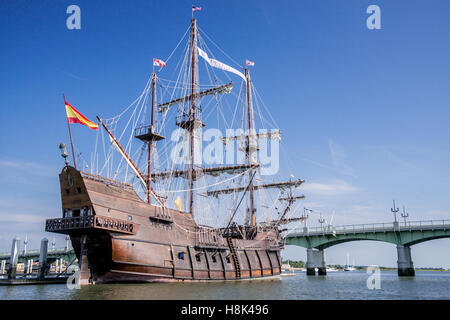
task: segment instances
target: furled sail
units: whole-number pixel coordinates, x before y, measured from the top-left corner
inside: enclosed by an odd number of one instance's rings
[[[297,187],[305,181],[300,179],[299,180],[283,182],[264,184],[260,185],[256,185],[253,187],[255,191],[256,190],[260,189],[277,188],[284,189],[288,187]],[[216,197],[221,194],[229,194],[235,192],[242,192],[246,190],[246,187],[235,187],[237,188],[232,188],[216,190],[208,191],[205,193],[209,196],[214,196]]]
[[[243,165],[238,165],[218,167],[206,168],[195,169],[193,176],[193,179],[196,180],[204,176],[205,175],[209,175],[214,177],[218,176],[223,173],[231,174],[235,174],[243,172],[248,169],[253,168],[259,167],[259,164],[248,165],[250,164],[241,164]],[[167,179],[179,178],[179,177],[187,179],[189,178],[189,170],[173,170],[171,171],[167,171],[156,173],[152,173],[152,182],[158,182]]]
[[[225,145],[230,141],[234,141],[247,139],[247,137],[251,139],[251,140],[266,139],[275,139],[279,141],[280,143],[281,139],[281,131],[279,130],[275,130],[277,131],[270,132],[252,133],[254,134],[243,133],[242,135],[230,136],[229,136],[222,138],[222,140]]]
[[[199,93],[195,94],[195,98],[201,98],[208,95],[225,94],[226,92],[226,94],[230,93],[233,87],[233,82],[213,88],[198,92]],[[184,97],[169,101],[158,105],[157,108],[158,112],[166,112],[168,108],[169,108],[173,105],[187,102],[191,100],[193,95],[189,95]]]

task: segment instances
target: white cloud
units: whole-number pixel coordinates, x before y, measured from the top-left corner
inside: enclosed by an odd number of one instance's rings
[[[297,158],[303,161],[305,161],[315,165],[319,167],[327,169],[332,169],[330,170],[334,169],[330,166],[320,163],[320,162],[305,158]]]
[[[303,188],[309,197],[310,194],[326,196],[335,196],[352,193],[359,191],[360,189],[351,185],[343,180],[334,180],[327,183],[317,183],[313,182],[309,183],[305,183]]]
[[[339,145],[334,142],[330,139],[329,138],[328,142],[332,160],[334,166],[339,173],[350,176],[355,177],[354,171],[352,167],[350,167],[347,163],[347,156],[343,148]]]
[[[40,223],[44,224],[46,218],[41,216],[36,215],[24,214],[20,214],[12,213],[10,214],[0,213],[0,223],[8,223],[12,222],[25,223]]]

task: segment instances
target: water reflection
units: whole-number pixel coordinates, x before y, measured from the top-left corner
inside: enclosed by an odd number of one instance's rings
[[[138,284],[112,284],[85,286],[78,290],[70,290],[63,284],[0,287],[0,299],[57,299],[106,300],[124,299],[131,300],[140,299],[212,299],[216,300],[225,299],[235,300],[244,299],[256,300],[271,299],[450,299],[450,272],[417,272],[415,277],[399,278],[395,271],[381,271],[381,290],[368,290],[366,282],[370,274],[354,271],[356,272],[336,272],[330,273],[326,276],[315,276],[307,277],[304,272],[298,272],[296,276],[284,277],[280,280],[201,283],[160,283]]]

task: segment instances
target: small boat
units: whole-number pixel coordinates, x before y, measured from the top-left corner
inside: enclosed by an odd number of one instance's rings
[[[344,269],[344,271],[354,271],[356,270],[353,265],[350,265],[349,262],[349,253],[347,253],[347,263]]]
[[[327,267],[326,270],[328,272],[335,272],[340,271],[338,269],[331,267]]]

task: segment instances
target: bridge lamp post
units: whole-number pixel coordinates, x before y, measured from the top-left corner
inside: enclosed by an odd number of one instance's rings
[[[27,236],[26,236],[24,240],[24,246],[23,255],[26,255],[27,250],[27,246],[29,242]]]
[[[308,212],[312,212],[312,210],[310,209],[304,208],[304,212],[303,216],[305,225],[305,229],[307,226],[307,220],[309,216]]]
[[[394,215],[394,222],[397,223],[396,214],[399,210],[397,207],[396,209],[395,200],[393,200],[393,208],[391,208],[391,211]]]
[[[320,217],[319,217],[318,221],[321,225],[321,230],[323,230],[323,223],[327,222],[326,221],[322,216],[322,213],[320,213]]]
[[[403,206],[403,212],[401,214],[401,218],[402,216],[404,218],[405,228],[407,224],[407,217],[409,217],[409,213],[406,212],[405,206]]]

